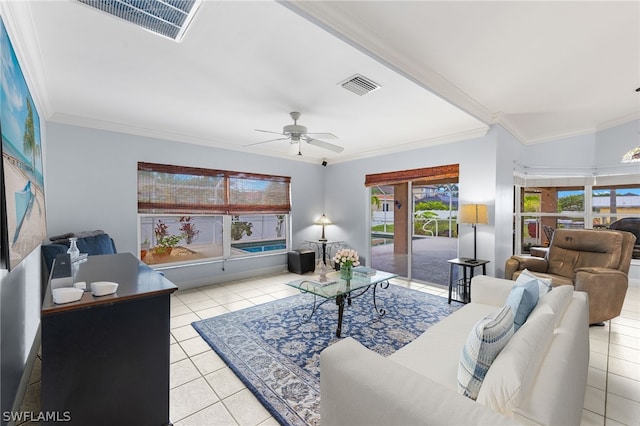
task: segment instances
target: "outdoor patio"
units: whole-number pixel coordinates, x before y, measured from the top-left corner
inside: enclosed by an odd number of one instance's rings
[[[449,284],[449,263],[446,261],[457,257],[458,239],[443,237],[415,237],[412,241],[412,279],[445,286]],[[405,277],[408,275],[406,254],[393,254],[394,245],[393,242],[372,247],[372,256],[371,267],[389,272],[393,272]]]

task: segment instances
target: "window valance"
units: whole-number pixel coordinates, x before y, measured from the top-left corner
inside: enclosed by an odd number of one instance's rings
[[[423,168],[398,171],[366,175],[365,180],[365,186],[390,185],[413,181],[419,181],[426,184],[435,184],[445,182],[449,183],[456,182],[459,176],[459,164],[447,165]]]

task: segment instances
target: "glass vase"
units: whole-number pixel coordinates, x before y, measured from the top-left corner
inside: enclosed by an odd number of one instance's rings
[[[340,278],[348,281],[352,279],[353,273],[353,266],[351,265],[341,265],[340,270]]]

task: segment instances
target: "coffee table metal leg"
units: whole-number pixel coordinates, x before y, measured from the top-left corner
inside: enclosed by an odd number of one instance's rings
[[[380,283],[373,286],[373,296],[374,308],[377,313],[381,316],[385,315],[386,311],[383,307],[379,308],[377,307],[376,296],[376,288],[379,284],[380,288],[384,289],[388,288],[390,283],[387,281],[385,281]]]
[[[339,296],[338,295],[336,299],[336,303],[338,306],[338,320],[336,332],[336,337],[340,337],[341,335],[341,331],[342,323],[344,308],[345,303],[343,294]]]

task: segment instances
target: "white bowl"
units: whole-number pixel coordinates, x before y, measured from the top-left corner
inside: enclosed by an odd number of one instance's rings
[[[99,282],[95,282],[91,283],[92,292],[94,296],[102,296],[112,294],[116,292],[118,287],[117,283],[105,281],[101,281]]]
[[[75,288],[71,287],[64,287],[60,288],[56,288],[52,290],[53,300],[55,304],[61,304],[73,302],[80,300],[84,292],[82,289]]]

